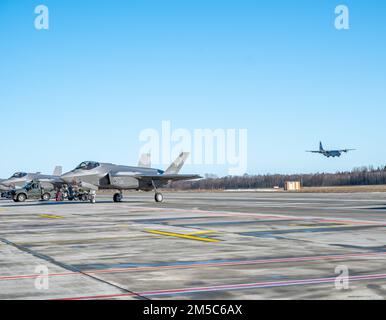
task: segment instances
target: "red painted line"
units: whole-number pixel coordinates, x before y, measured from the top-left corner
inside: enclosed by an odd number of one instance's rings
[[[33,275],[33,274],[31,275],[24,275],[6,276],[0,276],[0,281],[5,280],[13,280],[30,279],[35,279],[42,276],[41,274],[37,274]],[[81,275],[80,273],[70,272],[66,273],[59,273],[46,275],[49,277],[67,276],[76,275]]]
[[[308,285],[317,284],[322,284],[335,283],[336,279],[335,277],[333,278],[315,278],[299,280],[290,280],[270,282],[263,282],[242,284],[201,287],[197,287],[180,289],[165,290],[142,292],[135,294],[137,295],[146,297],[155,296],[161,296],[177,294],[188,294],[206,292],[238,290],[243,290],[263,288],[268,288],[288,286]],[[122,294],[102,295],[81,297],[65,298],[59,300],[93,300],[106,299],[130,297],[135,295],[131,293],[127,294]],[[349,282],[354,282],[366,280],[380,280],[386,279],[386,274],[375,274],[373,275],[353,276],[349,278]]]
[[[102,274],[121,273],[131,272],[154,271],[165,270],[184,269],[197,268],[214,267],[231,266],[254,265],[258,265],[276,263],[306,262],[335,261],[344,260],[350,258],[369,258],[373,257],[386,256],[386,252],[376,252],[374,253],[357,253],[337,255],[317,256],[298,257],[288,258],[275,258],[255,260],[250,260],[229,262],[207,263],[209,264],[200,263],[181,265],[172,265],[152,267],[122,268],[113,269],[95,270],[83,271],[83,273],[70,272],[64,273],[49,274],[48,277],[71,276],[81,276],[85,274],[94,275]],[[42,275],[17,275],[15,276],[0,276],[0,280],[11,280],[30,279],[34,279]]]

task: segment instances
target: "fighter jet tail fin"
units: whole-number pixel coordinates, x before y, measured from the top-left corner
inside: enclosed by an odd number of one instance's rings
[[[151,166],[151,154],[149,153],[145,153],[147,154],[142,154],[139,161],[138,166],[139,167],[146,168],[150,168]]]
[[[183,152],[179,155],[179,156],[170,166],[165,172],[165,174],[178,174],[181,170],[186,161],[190,154],[191,153]]]
[[[53,172],[53,175],[56,176],[61,176],[62,174],[62,166],[56,166]]]

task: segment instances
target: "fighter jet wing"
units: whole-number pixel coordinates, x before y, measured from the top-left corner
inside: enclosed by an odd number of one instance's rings
[[[53,178],[47,177],[41,177],[43,178],[39,178],[33,179],[39,181],[42,183],[52,184],[54,186],[61,186],[66,183],[59,177],[51,177]]]
[[[147,181],[165,181],[163,182],[170,181],[175,181],[188,180],[201,179],[202,177],[198,175],[188,174],[165,174],[161,175],[135,175],[134,177],[140,180]]]

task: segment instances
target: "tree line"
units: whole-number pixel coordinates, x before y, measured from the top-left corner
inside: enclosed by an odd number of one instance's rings
[[[171,183],[168,187],[174,189],[180,189],[184,190],[191,189],[215,190],[242,189],[275,188],[274,187],[283,188],[286,181],[301,181],[302,186],[307,187],[322,187],[345,186],[374,185],[381,185],[386,184],[386,166],[375,168],[370,166],[366,167],[355,168],[351,171],[344,172],[328,173],[298,174],[288,174],[290,175],[280,174],[250,175],[238,176],[215,177],[212,175],[206,175],[205,179],[194,181],[181,181]]]

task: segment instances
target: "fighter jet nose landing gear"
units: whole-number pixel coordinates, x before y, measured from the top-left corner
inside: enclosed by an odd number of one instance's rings
[[[123,197],[122,193],[115,193],[113,197],[113,201],[116,202],[122,202]]]
[[[152,179],[152,185],[155,192],[155,201],[158,203],[162,203],[164,199],[163,194],[158,191],[157,188],[157,187],[154,181]]]
[[[162,203],[164,199],[163,194],[158,192],[155,194],[155,201],[158,203]]]

